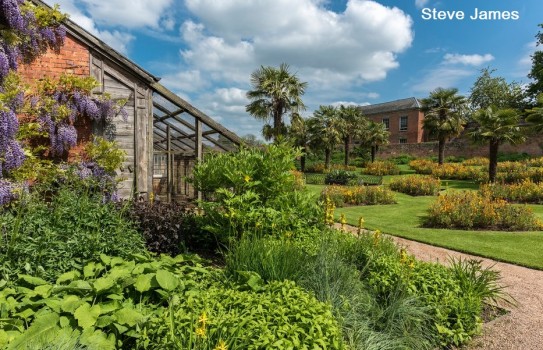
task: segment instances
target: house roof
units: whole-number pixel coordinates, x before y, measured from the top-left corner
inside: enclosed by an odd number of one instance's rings
[[[365,115],[371,115],[375,114],[388,113],[398,111],[416,109],[420,109],[421,105],[420,101],[414,97],[403,99],[387,102],[377,104],[373,104],[364,106],[360,106],[359,108],[363,113]]]
[[[218,144],[216,140],[212,139],[211,135],[215,133],[222,135],[235,144],[239,145],[243,142],[237,135],[223,126],[159,83],[160,78],[147,71],[143,68],[129,59],[89,32],[74,22],[67,18],[64,22],[68,34],[79,40],[93,50],[127,70],[147,83],[154,92],[173,103],[177,107],[175,113],[169,110],[167,115],[160,118],[160,122],[164,122],[167,118],[174,118],[181,113],[187,113],[203,123],[211,130],[204,134],[204,138],[213,143]],[[38,6],[51,7],[40,0],[31,0]],[[153,106],[157,107],[156,101],[153,101]],[[157,117],[155,114],[155,124]]]

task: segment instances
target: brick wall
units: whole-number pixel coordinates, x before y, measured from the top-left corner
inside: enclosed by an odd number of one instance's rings
[[[382,122],[384,118],[388,118],[389,122],[389,129],[390,135],[389,140],[390,144],[399,144],[401,139],[403,139],[408,143],[418,143],[424,141],[422,126],[423,113],[416,109],[412,110],[396,111],[388,113],[376,114],[368,116],[369,119],[375,122]],[[400,131],[400,118],[403,116],[407,116],[408,120],[407,129],[406,131]]]
[[[57,78],[64,74],[69,74],[81,76],[90,76],[90,53],[88,47],[83,44],[71,36],[67,35],[65,42],[59,53],[49,51],[31,64],[21,64],[18,70],[24,82],[33,86],[37,80],[43,79],[44,77]],[[82,144],[90,140],[92,136],[92,121],[85,119],[77,121],[76,126],[78,133],[78,145],[70,151],[70,157],[76,156],[81,150]]]
[[[385,146],[381,146],[377,156],[380,158],[386,158],[398,156],[404,154],[408,154],[417,157],[429,157],[438,155],[438,142],[423,142],[425,143],[401,144],[392,144]],[[465,136],[446,143],[445,150],[445,156],[460,156],[468,158],[479,156],[488,156],[488,146],[484,145],[475,145]],[[500,145],[499,153],[526,153],[532,156],[543,156],[543,138],[539,135],[533,135],[523,144],[514,146],[508,144]]]

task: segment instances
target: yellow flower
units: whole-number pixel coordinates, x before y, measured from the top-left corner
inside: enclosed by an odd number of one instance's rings
[[[204,338],[206,335],[206,331],[205,327],[200,327],[196,329],[196,334],[199,338],[200,337]]]
[[[208,320],[207,316],[205,312],[204,311],[200,317],[199,316],[198,322],[202,324],[205,328],[206,323]]]
[[[247,184],[251,179],[251,177],[249,175],[245,175],[244,178],[244,180]]]
[[[221,339],[214,349],[215,350],[228,350],[228,348],[225,342]]]

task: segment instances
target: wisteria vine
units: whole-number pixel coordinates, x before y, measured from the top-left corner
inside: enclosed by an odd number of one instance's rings
[[[97,98],[90,96],[93,87],[90,78],[75,78],[63,77],[57,82],[39,87],[35,95],[25,96],[16,76],[19,62],[30,63],[50,49],[58,52],[63,44],[66,34],[66,29],[61,22],[66,18],[57,8],[51,9],[39,6],[27,0],[0,0],[0,207],[15,199],[21,186],[11,182],[10,174],[21,166],[25,159],[25,153],[21,144],[17,139],[20,125],[17,115],[30,113],[39,124],[42,132],[49,137],[49,156],[54,157],[63,157],[77,142],[77,131],[74,125],[77,118],[87,117],[93,120],[103,120],[107,122],[119,113],[126,118],[126,112],[112,101],[106,98]],[[81,176],[91,175],[103,178],[102,182],[110,180],[98,165],[82,163],[79,167],[82,171]]]

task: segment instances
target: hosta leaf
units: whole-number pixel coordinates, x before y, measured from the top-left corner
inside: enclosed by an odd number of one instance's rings
[[[80,343],[85,346],[86,346],[88,350],[116,350],[115,341],[115,337],[112,333],[108,338],[105,333],[99,330],[94,330],[90,328],[82,332],[80,339]]]
[[[40,285],[42,286],[37,286],[34,290],[36,294],[40,296],[45,298],[49,297],[52,287],[51,285]]]
[[[78,297],[73,295],[67,295],[69,296],[65,296],[60,305],[62,311],[70,313],[73,313],[85,302]]]
[[[167,291],[171,291],[175,289],[178,285],[179,282],[177,277],[172,273],[168,271],[164,270],[158,270],[155,277],[157,282],[161,288],[162,288]]]
[[[33,286],[38,286],[48,284],[48,282],[40,278],[31,276],[30,275],[20,274],[18,276],[20,281],[23,281]]]
[[[131,327],[132,327],[143,320],[144,316],[139,312],[132,308],[126,307],[123,308],[114,313],[115,317],[116,316],[118,324],[127,325]]]
[[[112,288],[115,284],[115,280],[108,276],[107,277],[103,277],[96,279],[93,285],[94,288],[97,294],[105,291],[107,291]]]
[[[154,273],[152,274],[147,274],[139,275],[134,285],[135,289],[140,292],[142,293],[150,290],[152,286],[152,280],[155,275]]]
[[[56,283],[58,284],[62,284],[63,282],[72,281],[75,279],[79,278],[81,275],[81,273],[75,270],[71,271],[64,273],[58,277]]]
[[[89,303],[86,303],[77,308],[73,316],[77,319],[79,326],[85,329],[92,327],[96,322],[100,315],[101,311],[100,305],[95,305],[91,307]]]
[[[43,313],[37,317],[27,330],[18,337],[9,345],[8,350],[15,349],[22,349],[27,348],[25,345],[37,340],[41,340],[49,338],[54,335],[56,331],[60,329],[58,325],[59,317],[57,313],[50,313]]]

